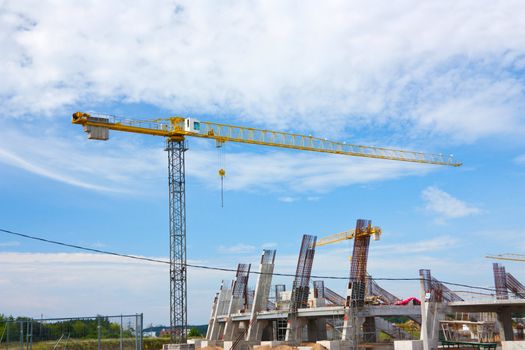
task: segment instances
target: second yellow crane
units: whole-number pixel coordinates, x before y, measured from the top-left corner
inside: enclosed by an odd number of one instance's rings
[[[341,233],[334,234],[321,238],[317,241],[316,246],[322,246],[337,243],[346,240],[350,240],[356,238],[356,232],[355,228],[350,230],[341,232]],[[379,240],[381,236],[382,232],[381,228],[377,226],[374,226],[367,230],[359,233],[358,236],[372,236],[375,241]]]

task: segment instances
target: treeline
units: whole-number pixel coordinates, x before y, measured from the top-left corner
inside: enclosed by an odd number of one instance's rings
[[[106,317],[102,317],[95,319],[88,319],[51,322],[40,322],[39,320],[22,317],[15,318],[11,316],[7,316],[0,314],[0,338],[6,341],[8,333],[10,340],[19,339],[22,334],[26,337],[28,333],[32,333],[33,341],[37,341],[59,339],[60,337],[76,339],[97,339],[100,326],[100,336],[105,339],[112,338],[119,338],[121,335],[121,328],[120,323],[112,322]],[[135,333],[135,329],[129,324],[123,324],[122,334],[123,338],[134,337]]]

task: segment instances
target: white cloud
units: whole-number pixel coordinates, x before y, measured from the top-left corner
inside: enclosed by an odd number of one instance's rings
[[[292,203],[298,200],[299,199],[298,197],[286,196],[281,196],[283,197],[279,197],[278,200],[285,203]]]
[[[512,73],[523,68],[525,53],[525,23],[519,20],[525,12],[522,2],[503,3],[468,1],[425,4],[409,0],[387,6],[341,2],[320,5],[316,2],[305,2],[300,9],[280,2],[233,3],[227,4],[161,1],[155,4],[138,0],[132,7],[126,2],[92,0],[79,5],[66,2],[6,2],[0,15],[2,59],[0,66],[0,115],[17,121],[3,125],[0,140],[0,161],[67,184],[100,191],[151,193],[166,166],[165,151],[136,141],[112,139],[111,147],[59,132],[64,121],[55,118],[79,107],[122,104],[111,112],[126,114],[127,104],[146,103],[183,114],[210,115],[244,124],[311,133],[324,137],[347,137],[350,130],[364,140],[372,130],[384,145],[410,145],[474,141],[478,138],[524,132],[525,94],[523,78]],[[429,168],[398,163],[309,154],[293,155],[281,151],[261,154],[235,153],[227,156],[226,190],[274,190],[286,193],[290,199],[300,192],[325,192],[338,187],[427,173]],[[187,173],[210,185],[219,184],[214,170],[216,155],[203,147],[189,151]]]
[[[436,187],[431,186],[422,191],[422,197],[425,202],[425,209],[430,212],[438,215],[440,219],[460,218],[480,213],[480,209],[456,198]]]
[[[0,247],[15,247],[20,245],[20,242],[16,241],[8,241],[6,242],[0,242]]]
[[[221,246],[217,249],[220,253],[229,254],[240,254],[253,253],[256,249],[256,247],[252,245],[240,243],[230,246]]]
[[[39,317],[42,312],[45,317],[90,316],[97,314],[112,314],[144,312],[146,324],[151,322],[168,324],[169,320],[169,273],[167,265],[132,260],[98,254],[74,253],[36,253],[0,252],[0,264],[2,268],[0,279],[0,299],[8,301],[3,307],[2,313]],[[431,268],[434,276],[444,280],[488,286],[493,280],[489,262],[455,260],[462,254],[455,254],[444,260],[442,254],[445,245],[462,249],[454,238],[443,236],[430,240],[416,241],[382,246],[381,241],[373,244],[369,254],[369,272],[375,277],[417,277],[419,268]],[[188,268],[189,322],[205,323],[208,318],[212,300],[222,280],[228,284],[236,273]],[[348,257],[351,253],[349,248],[333,247],[317,248],[312,275],[347,277],[351,266]],[[281,253],[277,247],[275,272],[294,274],[297,262],[297,253]],[[238,257],[234,254],[215,256],[211,254],[207,259],[200,261],[187,261],[194,264],[231,268],[235,269]],[[417,282],[380,282],[395,295],[403,296],[418,295],[419,287]],[[249,246],[249,254],[243,257],[243,262],[252,263],[252,270],[257,270],[260,259],[259,251]],[[344,296],[346,285],[345,280],[324,280],[327,286]],[[272,283],[285,283],[289,289],[293,278],[275,276]],[[256,276],[252,274],[248,285],[254,287]],[[476,268],[464,269],[465,264]],[[167,261],[165,257],[152,257]],[[518,272],[517,278],[522,279]]]
[[[138,193],[157,194],[165,191],[166,153],[161,149],[162,142],[159,138],[158,147],[139,142],[143,139],[115,137],[106,142],[88,141],[81,132],[71,139],[62,136],[52,129],[44,127],[44,132],[38,127],[26,127],[20,130],[10,128],[13,123],[3,123],[5,130],[0,141],[0,162],[71,185],[92,190],[119,193]],[[268,191],[300,193],[309,192],[325,192],[338,187],[425,174],[438,167],[418,164],[358,158],[354,157],[304,152],[271,151],[264,153],[227,153],[225,162],[226,174],[224,185],[226,190],[241,191]],[[206,142],[192,142],[186,158],[186,170],[188,175],[213,188],[218,188],[219,184],[217,173],[217,152]],[[290,202],[301,198],[293,195],[280,196],[281,201]],[[308,196],[307,200],[315,200],[317,196]]]
[[[442,236],[429,240],[418,241],[412,242],[412,241],[396,244],[379,244],[373,247],[374,252],[381,255],[400,254],[409,254],[420,253],[435,252],[448,249],[451,247],[458,247],[460,242],[455,238],[447,236]]]
[[[517,156],[514,160],[515,163],[519,165],[525,165],[525,154],[523,155]]]
[[[248,190],[281,191],[285,189],[297,193],[309,192],[320,193],[332,190],[337,187],[396,179],[407,176],[423,175],[439,168],[426,165],[334,155],[305,153],[293,153],[281,151],[274,151],[262,154],[244,153],[236,153],[228,154],[225,166],[227,174],[224,181],[225,190]],[[207,151],[193,151],[188,156],[188,174],[196,177],[207,183],[218,183],[215,172],[209,172],[216,166],[215,153]],[[300,198],[292,195],[281,196],[280,201],[291,202]]]
[[[44,132],[37,127],[33,128],[27,127],[19,130],[11,128],[12,124],[5,122],[0,143],[0,163],[4,163],[44,177],[82,188],[98,191],[121,193],[151,193],[151,183],[161,178],[159,174],[165,174],[166,156],[160,147],[154,148],[131,142],[119,142],[117,138],[109,144],[102,142],[92,142],[80,135],[72,140],[59,135],[53,130],[49,128],[44,128]]]
[[[277,247],[277,243],[273,242],[265,242],[267,243],[263,243],[262,246],[263,249],[269,249]]]
[[[64,2],[5,2],[0,21],[2,55],[0,96],[2,116],[32,114],[49,115],[74,105],[93,105],[115,101],[127,103],[145,102],[174,111],[221,115],[242,115],[246,121],[276,128],[317,131],[322,136],[341,132],[345,128],[388,126],[404,135],[408,129],[413,136],[436,133],[466,142],[493,135],[523,133],[524,81],[512,73],[523,68],[525,45],[524,3],[520,1],[476,1],[425,3],[408,0],[394,3],[337,1],[322,5],[314,1],[303,2],[300,8],[284,2],[220,3],[181,1],[177,3],[137,1],[130,7],[128,2],[92,0],[81,4]]]

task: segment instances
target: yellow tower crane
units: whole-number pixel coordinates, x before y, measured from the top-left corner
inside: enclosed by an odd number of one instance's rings
[[[317,241],[316,246],[324,246],[330,244],[338,243],[347,240],[353,239],[357,237],[372,236],[375,241],[379,240],[382,233],[381,228],[377,226],[375,226],[365,230],[359,232],[356,237],[356,229],[353,229],[321,238]]]
[[[201,121],[193,118],[173,117],[165,119],[143,120],[135,120],[106,115],[77,112],[72,115],[72,123],[83,126],[90,139],[108,140],[110,130],[166,137],[167,142],[166,149],[168,157],[169,210],[170,256],[170,320],[172,342],[181,343],[186,341],[187,315],[186,251],[185,175],[185,165],[186,137],[195,137],[213,139],[220,145],[226,142],[235,142],[300,150],[409,162],[441,165],[457,167],[462,164],[454,160],[452,156],[350,144],[343,142],[335,142],[320,138],[290,133],[244,127]],[[220,171],[219,175],[224,176],[224,171]]]

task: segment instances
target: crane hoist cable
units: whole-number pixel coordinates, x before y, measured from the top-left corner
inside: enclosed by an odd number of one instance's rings
[[[224,178],[226,174],[224,167],[224,158],[225,158],[223,149],[224,145],[224,142],[218,141],[216,141],[216,146],[218,153],[218,175],[220,176],[221,196],[221,208],[225,207],[224,206]]]

